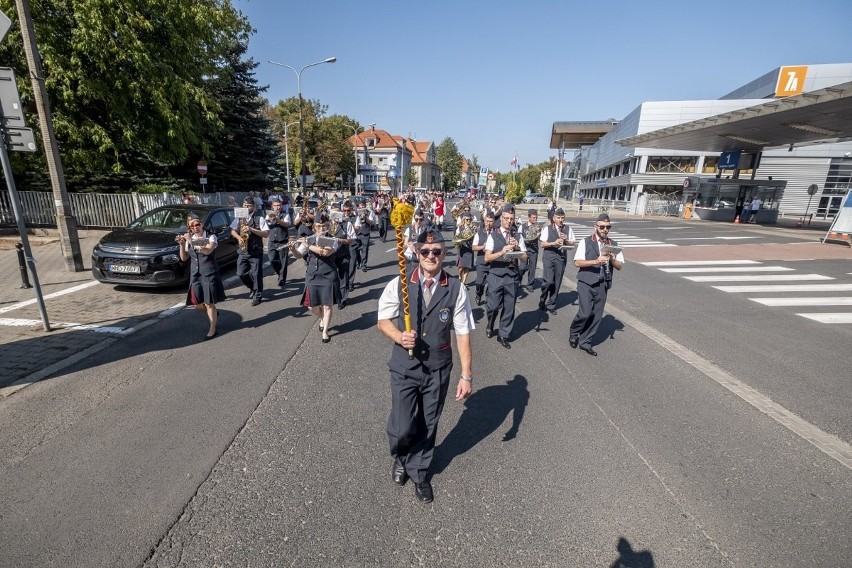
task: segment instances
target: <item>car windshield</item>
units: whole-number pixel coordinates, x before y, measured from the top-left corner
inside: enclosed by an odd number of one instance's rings
[[[187,211],[182,209],[158,209],[145,214],[131,223],[128,228],[136,230],[149,231],[164,231],[178,233],[185,232],[187,229],[186,225]]]

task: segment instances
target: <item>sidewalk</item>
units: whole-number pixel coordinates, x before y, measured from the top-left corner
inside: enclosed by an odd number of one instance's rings
[[[0,359],[4,362],[0,373],[0,397],[8,396],[25,384],[37,381],[86,356],[113,343],[123,336],[155,321],[166,310],[183,304],[186,294],[184,289],[152,290],[122,288],[98,283],[91,274],[91,249],[106,231],[80,231],[80,244],[85,271],[74,273],[66,269],[55,231],[47,231],[47,236],[31,236],[29,240],[44,299],[51,332],[44,331],[34,288],[22,289],[18,258],[14,244],[20,240],[15,236],[0,236]]]

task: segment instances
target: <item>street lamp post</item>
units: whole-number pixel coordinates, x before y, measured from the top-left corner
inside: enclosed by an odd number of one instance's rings
[[[292,124],[297,124],[298,120],[290,123],[285,123],[285,161],[286,165],[287,187],[287,192],[292,200],[292,196],[290,184],[289,156],[288,141],[288,127]]]
[[[320,65],[326,63],[334,63],[337,57],[330,57],[323,60],[306,65],[297,71],[295,68],[289,65],[273,61],[267,61],[271,64],[290,69],[297,75],[297,85],[299,105],[299,125],[300,147],[300,154],[302,166],[302,182],[301,187],[304,192],[306,181],[305,167],[306,169],[305,151],[303,127],[303,100],[301,90],[301,73],[306,69],[310,67]]]
[[[353,185],[357,194],[357,188],[358,166],[359,166],[357,144],[354,148],[354,164],[355,168],[353,176]],[[353,130],[353,134],[357,137],[358,133],[356,129],[352,126],[348,124],[343,125]]]

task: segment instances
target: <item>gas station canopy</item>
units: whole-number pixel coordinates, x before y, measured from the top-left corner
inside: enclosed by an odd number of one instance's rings
[[[611,130],[619,122],[613,119],[603,121],[579,121],[557,122],[553,123],[553,127],[550,144],[550,149],[569,148],[577,148],[587,145],[592,145]]]
[[[784,98],[768,99],[765,103],[625,138],[617,141],[621,146],[681,150],[726,152],[740,150],[762,150],[766,147],[783,146],[794,144],[813,144],[819,142],[839,142],[852,140],[852,81]],[[553,141],[557,134],[557,125],[579,123],[556,123],[551,141],[551,148],[555,147]]]

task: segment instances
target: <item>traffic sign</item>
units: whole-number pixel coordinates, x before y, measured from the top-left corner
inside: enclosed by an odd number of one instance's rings
[[[814,195],[818,192],[819,188],[817,184],[811,184],[808,188],[807,192],[809,196],[813,196]]]
[[[203,176],[207,173],[208,169],[208,167],[206,161],[202,160],[200,160],[197,165],[197,169],[199,174]]]
[[[494,175],[493,173],[489,173],[487,177],[487,178],[489,181],[494,180]]]
[[[207,185],[207,184],[208,181],[206,177],[201,177],[200,180],[200,185]]]

